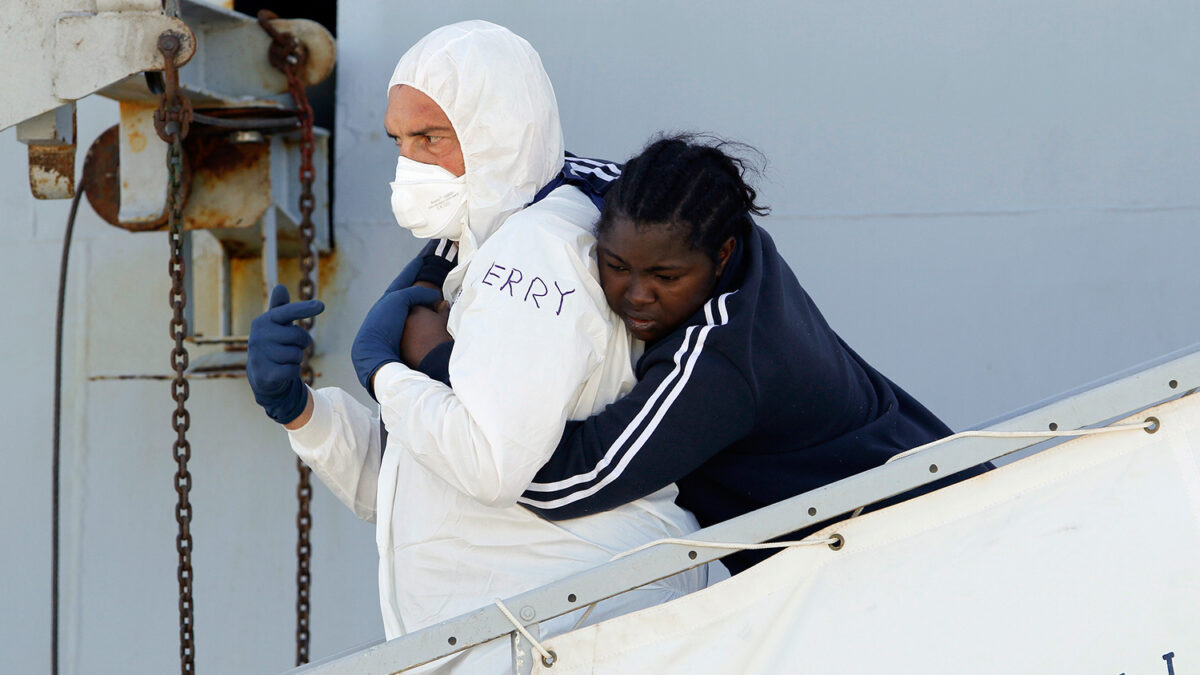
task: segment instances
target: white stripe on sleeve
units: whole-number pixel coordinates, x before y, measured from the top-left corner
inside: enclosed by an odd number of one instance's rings
[[[619,173],[620,169],[616,165],[611,162],[603,161],[590,158],[578,157],[568,157],[565,161],[575,163],[581,163],[593,166],[606,168],[608,170],[612,172]]]
[[[591,471],[550,483],[533,483],[526,489],[537,492],[547,492],[559,490],[592,480],[611,463],[620,449],[635,432],[645,418],[652,413],[655,406],[682,371],[682,361],[686,358],[692,336],[696,327],[689,327],[685,334],[685,339],[674,356],[675,368],[663,381],[620,435],[610,446],[603,457]]]
[[[618,175],[607,172],[604,167],[595,167],[584,165],[574,165],[570,168],[577,173],[590,173],[608,181],[616,180],[617,176]]]
[[[700,329],[690,360],[684,367],[683,362],[688,355],[688,344],[696,327],[691,327],[686,331],[684,343],[675,354],[675,369],[662,383],[592,471],[548,484],[531,484],[528,491],[545,492],[558,490],[592,480],[611,463],[623,444],[653,409],[663,391],[670,386],[670,391],[648,425],[621,458],[614,470],[593,486],[581,491],[557,499],[545,501],[522,497],[518,501],[544,508],[556,508],[590,496],[618,478],[624,470],[652,435],[674,402],[686,386],[704,346],[708,334],[712,328],[725,325],[728,321],[726,298],[736,291],[732,291],[705,305],[706,325]],[[714,303],[718,307],[718,316],[715,321],[712,312]],[[682,376],[675,380],[682,368]]]

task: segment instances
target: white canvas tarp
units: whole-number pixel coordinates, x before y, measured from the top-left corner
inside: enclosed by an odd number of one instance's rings
[[[1156,434],[1138,430],[1080,438],[933,494],[830,527],[815,538],[837,532],[846,538],[841,551],[819,546],[791,549],[736,577],[686,598],[554,638],[546,644],[559,658],[552,668],[534,670],[551,675],[586,673],[1044,673],[1141,674],[1200,673],[1200,396],[1192,395],[1147,411],[1127,421],[1139,422],[1152,415],[1162,422]]]

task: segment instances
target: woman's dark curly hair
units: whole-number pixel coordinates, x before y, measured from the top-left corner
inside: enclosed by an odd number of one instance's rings
[[[761,161],[762,155],[749,146],[705,135],[683,134],[658,138],[651,142],[640,154],[629,160],[607,194],[605,206],[596,227],[597,235],[604,234],[618,217],[629,220],[640,230],[656,225],[685,229],[689,245],[716,261],[722,244],[730,237],[743,237],[752,225],[749,214],[766,215],[770,210],[757,204],[757,193],[745,180],[747,172],[758,173],[758,169],[740,156],[728,153],[727,149],[756,155]]]

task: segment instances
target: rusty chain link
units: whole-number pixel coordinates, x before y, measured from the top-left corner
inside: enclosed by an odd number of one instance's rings
[[[181,673],[194,673],[194,655],[193,571],[191,561],[193,542],[190,531],[191,513],[190,499],[191,477],[188,467],[192,449],[185,435],[190,426],[190,414],[186,408],[190,385],[185,375],[188,364],[188,353],[184,343],[188,330],[185,310],[187,299],[184,284],[185,267],[182,222],[183,199],[182,190],[183,159],[182,140],[187,134],[191,113],[191,102],[178,91],[178,73],[175,62],[182,45],[181,36],[168,32],[159,36],[157,46],[164,59],[165,89],[154,117],[156,132],[168,145],[167,165],[169,180],[167,196],[168,235],[170,251],[169,273],[171,278],[170,303],[173,313],[169,326],[174,345],[170,358],[175,375],[172,385],[172,398],[177,404],[172,416],[172,426],[177,435],[172,447],[177,466],[174,481],[177,498],[175,513],[178,529],[176,544],[179,560],[177,571],[179,588],[180,638]]]
[[[313,111],[308,101],[301,71],[307,61],[307,48],[296,36],[276,29],[270,23],[279,16],[268,10],[260,10],[257,15],[259,24],[272,40],[268,54],[269,62],[286,76],[289,92],[294,101],[301,128],[301,164],[299,172],[301,191],[298,204],[300,213],[299,229],[302,247],[299,263],[301,275],[299,283],[299,301],[315,298],[315,284],[312,277],[316,264],[314,241],[315,229],[311,218],[316,204],[312,189],[315,174],[313,159],[314,135]],[[296,521],[298,534],[297,547],[296,666],[309,662],[310,561],[311,555],[310,535],[312,522],[310,507],[312,493],[309,468],[297,458],[298,481],[297,490],[298,509]],[[310,361],[314,349],[311,343],[305,351],[302,367],[302,379],[308,385],[313,385],[314,375]],[[311,333],[314,318],[301,319],[299,324]]]
[[[158,37],[157,46],[164,59],[164,90],[159,100],[159,105],[154,115],[154,125],[157,133],[165,142],[170,143],[174,140],[181,140],[187,136],[193,113],[191,100],[179,92],[178,71],[174,60],[183,46],[182,37],[172,32],[165,32]]]

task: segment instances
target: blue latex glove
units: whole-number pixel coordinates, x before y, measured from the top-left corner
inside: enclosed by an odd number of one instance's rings
[[[308,394],[301,378],[301,365],[304,350],[313,341],[307,331],[293,322],[300,319],[316,316],[324,310],[324,304],[317,300],[290,303],[287,287],[278,284],[272,291],[269,302],[269,309],[252,322],[249,338],[246,371],[255,399],[272,419],[281,424],[289,423],[302,413],[307,403]]]
[[[423,255],[419,252],[416,257],[408,263],[386,289],[385,294],[393,291],[407,288],[413,285],[423,265]]]
[[[352,361],[360,382],[371,396],[375,397],[370,379],[378,369],[389,362],[401,362],[401,339],[410,308],[415,305],[433,305],[442,300],[441,290],[419,287],[397,288],[403,280],[398,276],[388,290],[369,311],[360,328],[352,346]]]

